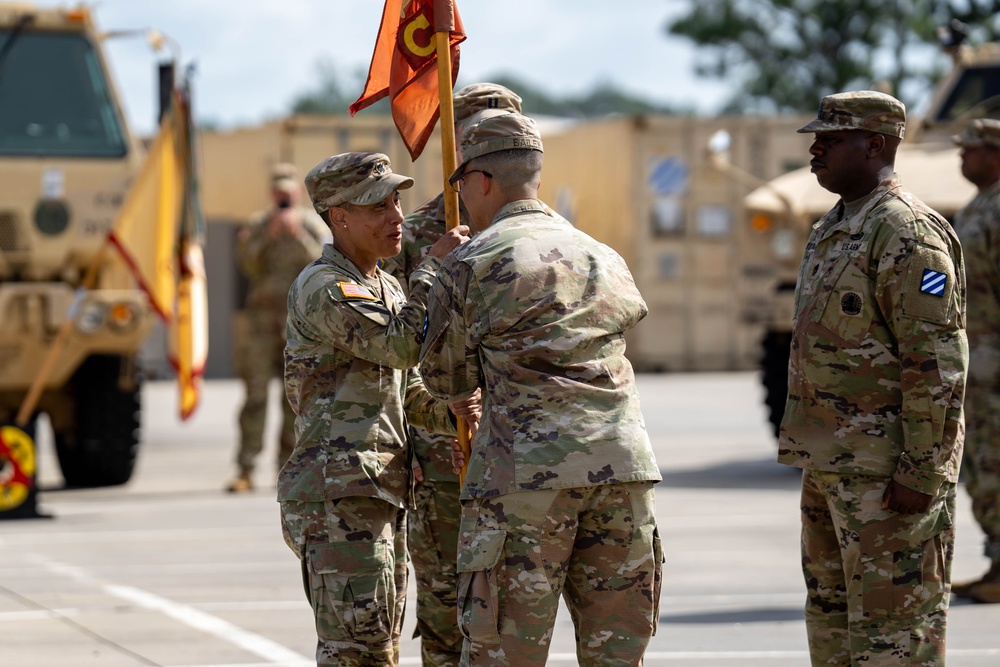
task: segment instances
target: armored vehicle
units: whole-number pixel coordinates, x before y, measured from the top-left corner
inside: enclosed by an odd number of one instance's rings
[[[936,88],[926,112],[921,118],[908,118],[906,135],[897,155],[896,166],[903,185],[926,203],[949,219],[975,195],[975,187],[961,176],[958,151],[950,136],[961,131],[971,119],[983,117],[1000,118],[1000,44],[988,44],[976,47],[958,43],[947,48],[954,61],[952,69]],[[761,360],[762,378],[770,421],[777,433],[785,407],[793,299],[798,267],[811,225],[836,203],[837,197],[819,186],[813,174],[806,167],[782,175],[754,190],[744,200],[749,225],[758,242],[767,246],[768,270],[756,274],[766,276],[768,297],[759,316],[764,323]]]
[[[102,51],[102,42],[87,8],[57,9],[0,4],[0,422],[12,423],[64,320],[72,318],[73,329],[47,380],[31,421],[44,412],[51,422],[60,468],[68,486],[102,486],[126,483],[133,471],[139,439],[140,411],[137,355],[154,322],[154,313],[122,263],[102,263],[96,286],[81,299],[73,299],[88,268],[95,262],[143,157],[142,147],[129,130]]]

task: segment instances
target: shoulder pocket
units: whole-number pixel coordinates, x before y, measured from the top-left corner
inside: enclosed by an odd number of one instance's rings
[[[392,315],[385,306],[380,302],[357,300],[344,301],[357,313],[370,322],[383,327],[388,326],[391,320]]]
[[[860,342],[866,335],[872,322],[876,305],[872,296],[870,279],[849,257],[842,264],[835,267],[827,283],[829,287],[824,305],[817,309],[820,324],[841,340],[851,343]]]
[[[950,256],[943,251],[918,244],[912,251],[902,299],[902,308],[904,316],[940,324],[947,324],[953,319],[955,307],[954,291],[956,287],[955,270]]]

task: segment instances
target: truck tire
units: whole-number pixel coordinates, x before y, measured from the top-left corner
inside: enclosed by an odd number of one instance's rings
[[[765,394],[764,401],[768,409],[768,417],[777,438],[785,408],[788,390],[788,367],[790,356],[791,334],[787,332],[768,331],[765,335],[762,342],[762,382]]]
[[[70,487],[101,487],[125,484],[132,476],[138,450],[140,423],[139,379],[132,358],[107,355],[96,355],[87,358],[71,379],[76,405],[75,430],[54,433],[58,460],[66,485]]]

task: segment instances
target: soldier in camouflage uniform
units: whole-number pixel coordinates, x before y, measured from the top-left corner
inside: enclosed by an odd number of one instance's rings
[[[408,544],[416,581],[417,600],[415,637],[421,637],[422,662],[425,667],[457,667],[460,661],[463,637],[457,626],[457,584],[456,557],[461,506],[459,500],[459,477],[452,469],[450,437],[432,434],[423,429],[411,427],[411,440],[415,458],[422,471],[423,481],[416,487],[416,508],[408,514]],[[402,249],[398,255],[385,261],[382,268],[396,278],[405,289],[410,277],[429,249],[446,231],[444,196],[442,192],[421,205],[404,219]],[[457,141],[465,124],[480,112],[491,109],[495,114],[520,111],[520,98],[507,88],[491,83],[479,83],[464,87],[453,95]],[[468,213],[460,206],[460,222],[468,224]]]
[[[955,585],[952,593],[981,602],[1000,603],[1000,271],[1000,121],[992,119],[972,120],[964,133],[953,138],[961,148],[962,174],[978,188],[978,195],[957,214],[954,227],[964,247],[968,286],[968,330],[970,361],[965,407],[966,413],[966,437],[963,470],[967,490],[971,497],[974,516],[985,533],[985,554],[991,563],[988,572],[978,580]]]
[[[305,182],[317,212],[325,216],[335,238],[319,258],[303,270],[289,290],[285,374],[286,394],[297,416],[295,449],[279,473],[278,492],[285,540],[301,562],[307,596],[314,611],[318,638],[317,664],[344,667],[397,665],[407,577],[405,508],[412,504],[411,452],[406,435],[408,421],[433,431],[454,433],[454,421],[445,404],[434,401],[423,389],[415,367],[424,326],[426,292],[441,258],[466,238],[467,227],[457,227],[434,244],[412,277],[410,299],[407,303],[397,282],[378,268],[378,261],[399,252],[402,218],[397,189],[411,187],[412,179],[392,173],[387,157],[376,153],[347,153],[326,159],[309,172]]]
[[[237,263],[250,284],[245,309],[236,322],[236,366],[245,388],[244,402],[239,414],[240,440],[236,458],[238,473],[226,488],[230,492],[247,492],[253,489],[252,476],[257,458],[262,450],[270,380],[282,376],[287,294],[289,286],[305,265],[318,257],[329,232],[320,218],[309,208],[301,206],[302,186],[294,166],[289,164],[277,164],[272,171],[271,189],[272,207],[255,215],[237,237]],[[276,467],[280,468],[294,447],[294,415],[286,400],[281,397],[281,423]]]
[[[807,588],[806,621],[813,667],[943,666],[951,565],[954,547],[954,505],[963,439],[962,407],[968,352],[965,331],[965,282],[961,245],[947,221],[903,189],[894,172],[895,153],[905,129],[905,109],[898,100],[882,93],[863,91],[827,96],[821,102],[818,118],[798,131],[815,134],[810,165],[820,184],[842,198],[813,228],[799,273],[789,374],[789,395],[780,432],[779,462],[804,469],[802,487],[802,561]]]
[[[638,665],[657,626],[662,554],[654,513],[653,483],[661,479],[644,426],[631,367],[624,355],[624,334],[648,313],[622,258],[560,218],[548,214],[537,199],[543,145],[533,121],[514,112],[485,119],[466,128],[460,145],[463,161],[451,178],[470,214],[475,238],[446,258],[428,299],[428,329],[421,353],[421,372],[429,392],[448,402],[482,391],[484,417],[472,443],[471,460],[463,489],[458,555],[460,628],[464,636],[462,665],[545,665],[560,595],[564,596],[576,628],[578,659],[585,665]]]

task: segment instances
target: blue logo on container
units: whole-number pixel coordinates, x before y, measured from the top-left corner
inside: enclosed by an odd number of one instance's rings
[[[688,180],[688,170],[681,159],[676,156],[652,161],[648,182],[650,188],[655,194],[667,195],[686,192]]]

